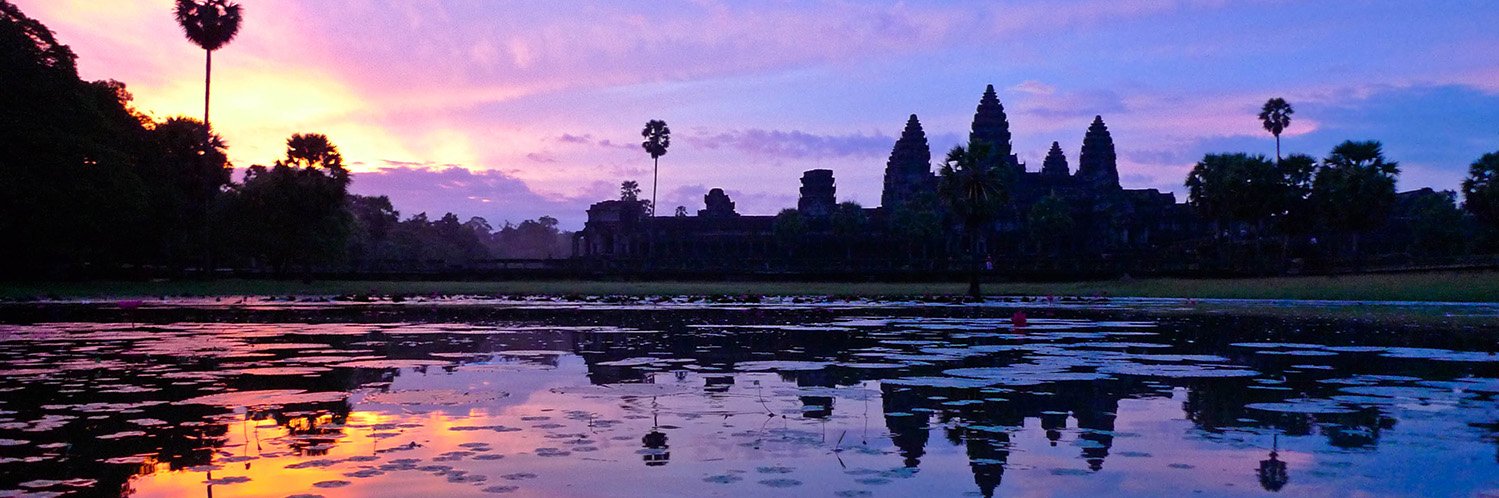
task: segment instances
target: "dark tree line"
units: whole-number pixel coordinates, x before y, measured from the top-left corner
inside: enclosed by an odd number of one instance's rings
[[[1208,154],[1196,164],[1186,179],[1189,203],[1210,224],[1221,248],[1250,245],[1263,261],[1266,243],[1279,240],[1280,258],[1298,255],[1290,249],[1294,240],[1304,249],[1298,254],[1357,261],[1369,254],[1399,254],[1422,257],[1499,251],[1499,190],[1493,183],[1499,171],[1499,153],[1487,154],[1471,165],[1468,177],[1463,184],[1463,203],[1459,205],[1457,192],[1424,189],[1397,194],[1396,185],[1400,164],[1385,157],[1380,141],[1349,141],[1337,145],[1321,160],[1307,154],[1292,154],[1280,160],[1243,153]],[[1260,115],[1266,129],[1276,137],[1279,154],[1279,136],[1290,125],[1291,105],[1279,98],[1268,101]]]
[[[496,257],[567,257],[568,237],[549,216],[495,229],[480,217],[461,223],[453,213],[431,221],[424,213],[401,220],[387,198],[349,195],[351,177],[337,148],[324,134],[296,134],[288,139],[284,157],[268,166],[251,165],[235,183],[225,141],[197,118],[175,117],[157,121],[136,111],[124,84],[113,81],[85,81],[78,77],[75,54],[47,28],[5,0],[0,0],[0,119],[0,241],[0,275],[52,277],[74,274],[95,275],[121,269],[143,269],[152,273],[211,268],[253,269],[280,273],[376,269],[403,270],[450,266]],[[232,4],[179,2],[179,19],[186,12],[195,29],[213,27],[219,42],[203,47],[210,51],[231,39],[233,31],[204,18],[238,12]]]

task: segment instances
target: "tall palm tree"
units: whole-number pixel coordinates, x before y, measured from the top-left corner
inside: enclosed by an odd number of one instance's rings
[[[995,219],[1008,200],[1008,188],[1004,168],[986,162],[993,151],[987,143],[973,141],[967,149],[956,145],[948,154],[939,171],[938,196],[952,213],[961,221],[970,238],[972,262],[968,294],[975,299],[980,298],[979,276],[982,241],[987,229],[987,224]]]
[[[655,207],[656,199],[657,181],[659,161],[659,157],[665,155],[670,144],[670,131],[665,122],[661,120],[649,120],[641,132],[643,139],[642,146],[650,155],[653,159],[653,177],[651,205]]]
[[[212,53],[232,41],[239,31],[242,18],[240,6],[227,0],[176,0],[175,18],[188,39],[205,50],[205,102],[204,119],[205,129],[209,124],[209,108],[211,79]]]
[[[1295,111],[1285,99],[1277,97],[1270,99],[1264,104],[1258,117],[1262,122],[1264,129],[1273,134],[1276,140],[1277,163],[1281,159],[1280,136],[1285,129],[1291,124],[1291,116]]]

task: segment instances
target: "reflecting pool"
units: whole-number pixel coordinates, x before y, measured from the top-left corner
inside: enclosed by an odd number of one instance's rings
[[[964,306],[910,303],[476,302],[446,303],[180,303],[94,313],[32,308],[0,329],[0,496],[831,496],[1473,496],[1499,493],[1499,349],[1493,329],[1224,314],[1156,314],[1090,306]]]

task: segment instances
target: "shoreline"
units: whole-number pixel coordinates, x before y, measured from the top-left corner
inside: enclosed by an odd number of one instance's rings
[[[571,280],[450,281],[317,281],[216,279],[212,280],[101,281],[85,282],[0,282],[0,301],[21,302],[44,300],[129,299],[170,297],[311,296],[625,296],[790,296],[846,298],[884,298],[905,297],[956,298],[966,293],[966,283],[956,282],[639,281]],[[1499,303],[1499,271],[1478,272],[1444,272],[1297,277],[1266,277],[1223,279],[1154,278],[1076,282],[992,282],[984,284],[984,293],[991,298],[1022,297],[1079,297],[1203,299],[1285,301],[1410,302]]]

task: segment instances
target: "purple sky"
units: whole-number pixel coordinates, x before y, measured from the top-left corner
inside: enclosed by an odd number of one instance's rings
[[[1181,192],[1184,173],[1205,152],[1240,151],[1274,154],[1274,142],[1254,116],[1267,97],[1285,97],[1298,109],[1283,148],[1321,156],[1343,139],[1379,139],[1402,168],[1400,188],[1456,189],[1470,162],[1499,148],[1499,6],[1493,0],[1381,1],[1172,0],[909,2],[528,2],[404,0],[242,0],[247,16],[239,39],[215,54],[214,125],[229,141],[235,166],[269,163],[282,153],[285,138],[295,132],[326,132],[355,166],[355,192],[388,194],[404,214],[454,212],[499,224],[549,214],[578,229],[588,203],[614,196],[622,179],[650,183],[650,158],[639,148],[639,130],[648,119],[665,119],[673,129],[673,146],[660,162],[663,213],[681,204],[696,212],[708,187],[725,187],[744,213],[769,213],[794,204],[799,173],[815,167],[835,170],[839,199],[877,205],[884,162],[909,113],[919,115],[937,157],[964,137],[984,84],[994,84],[1009,114],[1016,152],[1036,170],[1052,141],[1060,141],[1073,165],[1088,121],[1101,113],[1115,135],[1124,186]],[[181,36],[171,17],[171,0],[15,0],[24,11],[48,24],[78,53],[84,78],[124,80],[142,109],[158,117],[201,113],[202,53]]]

